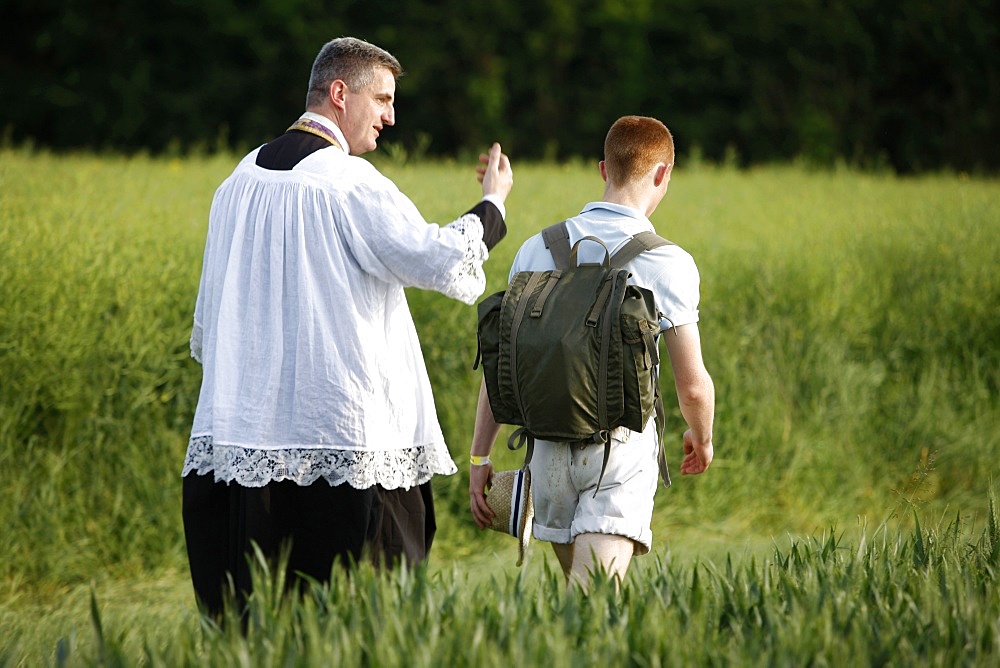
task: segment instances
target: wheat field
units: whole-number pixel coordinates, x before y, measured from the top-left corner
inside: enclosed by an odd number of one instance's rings
[[[0,664],[438,665],[721,664],[994,665],[1000,646],[1000,537],[994,500],[1000,451],[1000,181],[955,173],[911,178],[785,165],[744,170],[680,161],[665,200],[652,218],[657,230],[695,255],[702,277],[701,329],[706,363],[717,385],[716,460],[708,473],[657,491],[653,554],[637,561],[621,594],[599,587],[588,599],[563,590],[545,545],[533,542],[526,566],[516,568],[514,543],[476,530],[468,516],[465,466],[479,378],[474,370],[476,309],[416,290],[409,293],[446,437],[461,473],[434,481],[440,529],[427,568],[384,576],[362,571],[302,600],[261,596],[247,637],[206,628],[193,608],[180,521],[180,468],[201,375],[187,348],[211,195],[239,158],[229,155],[166,158],[70,155],[0,148],[0,640]],[[488,262],[488,293],[501,288],[520,241],[602,195],[596,163],[519,164],[514,156],[515,188],[507,202],[509,233]],[[473,163],[410,163],[391,155],[378,164],[433,222],[447,223],[478,199]],[[667,455],[678,463],[683,428],[667,367],[662,380],[669,408]],[[498,440],[499,466],[520,465]]]

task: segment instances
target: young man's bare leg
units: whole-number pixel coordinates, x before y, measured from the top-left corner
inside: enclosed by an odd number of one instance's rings
[[[608,534],[586,533],[577,536],[573,545],[571,571],[568,580],[577,583],[586,593],[592,575],[601,569],[616,580],[616,588],[624,578],[634,552],[634,543],[632,539],[623,536]]]

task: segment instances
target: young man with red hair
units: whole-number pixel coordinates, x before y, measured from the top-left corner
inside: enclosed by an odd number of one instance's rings
[[[654,419],[639,433],[620,427],[611,432],[611,451],[604,477],[600,480],[605,445],[591,442],[565,443],[536,439],[530,465],[534,512],[533,537],[550,542],[568,581],[586,588],[591,576],[600,570],[619,580],[625,575],[632,556],[648,553],[652,543],[651,520],[658,475],[658,438]],[[673,243],[644,252],[628,264],[632,282],[653,292],[676,385],[681,411],[688,427],[683,436],[682,474],[700,474],[708,468],[713,458],[714,385],[703,361],[698,327],[699,273],[692,256]],[[585,236],[599,237],[612,254],[641,232],[654,230],[649,219],[667,192],[675,157],[672,135],[662,122],[649,117],[627,116],[616,121],[608,132],[599,169],[606,186],[602,200],[586,205],[580,214],[567,220],[570,247]],[[472,514],[480,529],[488,525],[493,515],[484,498],[494,470],[488,458],[498,433],[484,382],[480,392],[471,452],[470,501]],[[510,272],[555,270],[554,261],[540,233],[528,239],[519,250]],[[579,246],[579,262],[600,262],[605,251],[598,244],[586,243]]]

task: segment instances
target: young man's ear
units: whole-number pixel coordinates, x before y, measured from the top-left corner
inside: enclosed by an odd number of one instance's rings
[[[602,179],[605,182],[607,182],[607,173],[604,159],[599,162],[599,168]]]
[[[672,165],[668,163],[661,163],[657,165],[654,174],[654,186],[658,187],[663,183],[664,179],[669,178]]]

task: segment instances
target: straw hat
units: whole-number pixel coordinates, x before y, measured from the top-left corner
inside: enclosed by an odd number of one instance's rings
[[[486,498],[487,504],[494,513],[494,518],[489,528],[511,535],[519,540],[519,554],[517,562],[518,567],[522,564],[529,540],[531,536],[534,511],[531,494],[530,471],[526,468],[514,470],[494,472],[490,489]]]

